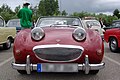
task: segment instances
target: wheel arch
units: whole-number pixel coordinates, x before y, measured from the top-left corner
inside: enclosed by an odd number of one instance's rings
[[[11,39],[9,40],[13,43],[14,42],[14,38],[12,36],[8,36],[7,40],[8,39]]]
[[[114,36],[110,36],[108,40],[108,43],[112,37],[113,38],[118,39]]]

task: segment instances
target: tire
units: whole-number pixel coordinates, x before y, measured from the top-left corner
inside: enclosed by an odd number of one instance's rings
[[[3,49],[5,49],[6,50],[11,48],[11,43],[12,45],[11,40],[12,39],[8,39],[6,43],[3,44]]]
[[[91,70],[89,73],[90,74],[95,75],[100,71],[98,70]]]
[[[119,47],[118,49],[118,43],[116,39],[117,38],[111,38],[109,41],[109,47],[112,52],[118,52]]]
[[[18,70],[17,69],[18,73],[22,74],[26,74],[28,73],[24,70]]]

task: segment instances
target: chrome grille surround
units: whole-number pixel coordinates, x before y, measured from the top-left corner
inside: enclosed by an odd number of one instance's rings
[[[33,46],[33,51],[38,59],[40,59],[44,61],[51,62],[68,62],[76,60],[81,56],[84,50],[84,48],[80,46],[73,45],[69,45],[57,44],[52,44],[48,45],[38,45],[34,47]]]

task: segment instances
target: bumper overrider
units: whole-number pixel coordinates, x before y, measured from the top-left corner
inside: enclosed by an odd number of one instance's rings
[[[81,46],[66,45],[62,45],[56,44],[58,45],[54,44],[56,45],[45,45],[35,46],[33,49],[34,52],[38,59],[39,58],[43,60],[49,62],[47,63],[43,63],[33,64],[30,62],[30,55],[27,55],[26,62],[26,64],[17,64],[13,62],[12,64],[12,68],[18,70],[26,70],[27,74],[30,74],[31,72],[32,71],[37,70],[37,72],[79,72],[77,71],[81,70],[85,71],[85,74],[88,74],[90,70],[97,70],[101,69],[105,67],[105,63],[95,64],[90,64],[89,61],[89,56],[87,55],[85,55],[85,59],[83,64],[73,63],[49,63],[50,62],[68,62],[73,61],[79,58],[82,54],[84,50]],[[63,58],[62,59],[58,59],[54,58],[53,59],[49,58],[46,58],[45,60],[44,56],[44,52],[41,51],[42,53],[43,54],[39,53],[39,51],[40,49],[45,50],[43,49],[50,51],[50,49],[54,49],[55,47],[56,49],[56,50],[65,48],[64,50],[69,52],[69,50],[73,52],[75,55],[76,53],[78,57],[74,56],[75,57],[70,57],[73,56],[74,55],[66,54],[64,52],[64,51],[61,52],[63,52],[62,54],[58,53],[60,52],[58,51],[53,52],[55,51],[51,50],[54,51],[50,54],[52,55],[46,55],[48,56],[52,56],[52,57],[56,54],[54,53],[56,52],[60,55],[58,56],[61,57],[66,56],[67,60],[68,61],[62,61],[66,59]],[[79,52],[80,50],[80,54],[78,54],[78,50]],[[64,56],[63,53],[64,53],[65,54]],[[39,57],[42,56],[44,57]],[[77,52],[75,52],[76,50]],[[46,51],[45,53],[47,53]],[[67,57],[69,57],[68,59]]]

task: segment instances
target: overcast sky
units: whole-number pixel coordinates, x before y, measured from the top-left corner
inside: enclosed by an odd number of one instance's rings
[[[116,8],[120,10],[120,0],[58,0],[59,2],[59,6],[61,11],[64,10],[66,10],[67,13],[79,12],[83,11],[97,13],[106,13],[110,14],[108,13],[113,13],[113,12]],[[21,5],[22,5],[22,4],[24,0],[0,0],[0,7],[3,3],[8,5],[12,8],[10,9],[14,9],[16,6]],[[32,4],[31,5],[35,6],[33,5],[38,5],[40,1],[41,0],[30,0],[28,1]]]

